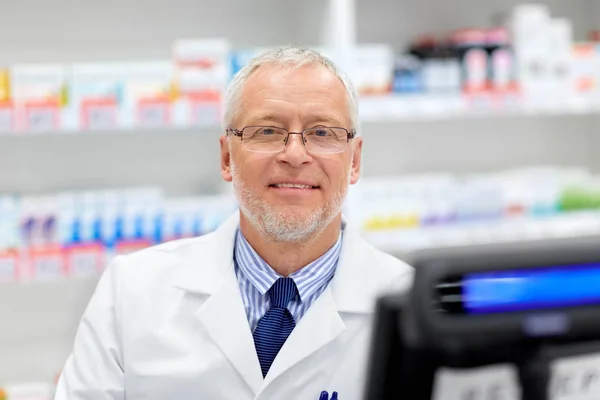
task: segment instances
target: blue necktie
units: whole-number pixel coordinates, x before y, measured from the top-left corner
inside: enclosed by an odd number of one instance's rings
[[[264,378],[265,377],[278,353],[296,325],[293,317],[287,308],[290,301],[295,297],[298,292],[294,281],[290,278],[279,278],[268,291],[271,302],[271,307],[263,317],[258,322],[253,335],[255,346]]]

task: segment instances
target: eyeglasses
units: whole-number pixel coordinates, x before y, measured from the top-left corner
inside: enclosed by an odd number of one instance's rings
[[[350,140],[356,136],[356,130],[348,131],[347,129],[338,127],[319,127],[306,129],[301,132],[291,132],[284,128],[264,126],[248,126],[240,130],[230,127],[225,132],[240,137],[243,145],[249,151],[264,153],[277,153],[283,151],[289,139],[290,135],[300,135],[304,146],[308,152],[315,154],[331,154],[343,152]]]

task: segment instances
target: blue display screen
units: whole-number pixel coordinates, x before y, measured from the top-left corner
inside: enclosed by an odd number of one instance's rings
[[[476,273],[465,275],[462,283],[463,307],[466,312],[471,314],[513,312],[542,309],[600,304],[600,263],[581,265],[571,265],[558,267]]]

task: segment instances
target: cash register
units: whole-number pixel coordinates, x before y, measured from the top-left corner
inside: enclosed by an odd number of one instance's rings
[[[440,250],[417,253],[411,261],[415,269],[414,285],[409,293],[382,296],[377,305],[365,395],[366,400],[402,399],[419,400],[433,399],[440,371],[471,371],[495,365],[508,365],[513,367],[520,392],[517,398],[529,400],[544,400],[550,398],[551,384],[554,380],[552,367],[558,359],[600,353],[600,240],[593,238],[563,240],[536,245],[517,244]],[[491,396],[457,396],[461,399],[495,398]]]

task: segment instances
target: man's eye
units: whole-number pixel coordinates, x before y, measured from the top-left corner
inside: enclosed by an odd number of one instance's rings
[[[275,134],[275,130],[270,128],[263,128],[259,133],[263,135],[271,135]]]
[[[328,130],[324,129],[319,129],[315,130],[315,135],[318,136],[325,137],[323,136],[328,136],[330,134]]]

